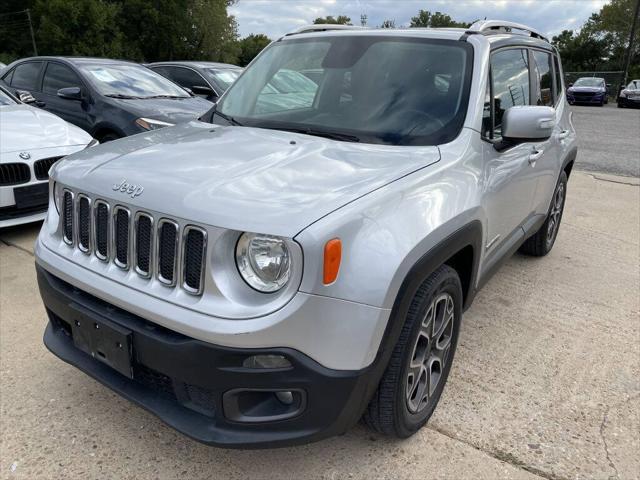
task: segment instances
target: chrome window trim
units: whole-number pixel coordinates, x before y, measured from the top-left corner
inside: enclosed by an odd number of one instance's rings
[[[182,236],[182,245],[180,263],[182,288],[188,293],[197,296],[201,295],[204,289],[205,272],[208,235],[206,230],[200,227],[193,225],[188,225],[183,229]],[[193,230],[197,231],[203,234],[203,242],[201,267],[199,289],[194,289],[186,284],[186,251],[187,243],[186,241],[188,233]]]
[[[72,247],[74,246],[74,233],[76,229],[74,228],[75,218],[75,196],[72,190],[64,187],[62,198],[62,212],[63,212],[61,216],[62,236],[64,243]],[[66,233],[66,207],[65,196],[68,192],[71,196],[71,204],[72,208],[71,217],[72,224],[71,229],[71,239],[67,238]]]
[[[148,279],[152,278],[154,267],[154,243],[156,237],[154,227],[154,219],[152,215],[142,211],[138,211],[134,217],[134,227],[132,247],[132,253],[134,269],[137,274],[143,278]],[[138,227],[139,221],[141,217],[147,217],[150,221],[150,237],[149,256],[149,271],[145,272],[139,268],[137,255]]]
[[[82,193],[78,193],[77,198],[77,205],[75,219],[76,217],[76,224],[78,225],[77,232],[77,245],[79,250],[85,254],[90,255],[92,251],[92,247],[93,223],[92,218],[93,214],[92,207],[93,209],[92,201],[90,197]],[[88,233],[89,240],[88,244],[85,249],[81,243],[80,230],[80,201],[85,198],[89,204],[89,235]]]
[[[111,249],[114,264],[119,268],[127,271],[129,268],[131,256],[131,213],[129,209],[121,205],[115,205],[112,211],[111,218],[112,229],[111,227],[110,237]],[[127,215],[127,239],[126,243],[127,255],[127,263],[121,263],[117,257],[117,215],[119,211],[125,211]]]
[[[111,211],[109,203],[103,200],[98,199],[93,202],[93,208],[92,217],[93,227],[92,232],[93,230],[95,236],[94,243],[95,246],[94,251],[96,257],[100,260],[104,262],[108,262],[110,255],[110,242],[109,240],[111,232],[110,217],[111,219]],[[98,208],[102,204],[106,205],[107,210],[107,253],[105,257],[100,253],[98,248],[97,233],[98,231],[96,227]]]
[[[180,251],[179,247],[180,237],[180,229],[178,223],[168,218],[162,218],[158,221],[155,233],[155,239],[156,277],[160,283],[166,286],[172,287],[176,286],[178,273],[177,271],[177,267],[180,260]],[[160,264],[161,260],[160,255],[160,248],[161,232],[162,226],[166,223],[173,225],[176,230],[176,237],[174,247],[173,279],[173,281],[162,277]]]

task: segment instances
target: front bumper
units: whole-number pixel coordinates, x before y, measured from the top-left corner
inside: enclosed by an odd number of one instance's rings
[[[618,100],[618,104],[625,107],[631,107],[640,108],[640,97],[635,97],[631,98],[627,97],[619,97]]]
[[[570,104],[603,104],[606,100],[606,95],[602,94],[584,95],[585,96],[573,95],[570,93],[567,94],[567,99]]]
[[[194,339],[151,323],[76,288],[36,265],[39,288],[50,320],[44,335],[44,343],[50,351],[133,402],[152,412],[173,428],[203,443],[226,447],[274,447],[313,441],[343,433],[357,422],[375,388],[381,372],[379,360],[359,371],[335,370],[324,367],[305,355],[291,348],[240,349],[218,346]],[[72,324],[77,321],[106,323],[131,332],[131,379],[76,347]],[[285,369],[254,369],[241,366],[245,358],[258,354],[284,355],[292,365]],[[293,391],[295,399],[292,408],[279,404],[274,392]]]
[[[8,227],[42,220],[45,218],[48,205],[48,181],[30,181],[30,182],[17,185],[0,186],[0,228]],[[19,200],[15,196],[21,193]]]

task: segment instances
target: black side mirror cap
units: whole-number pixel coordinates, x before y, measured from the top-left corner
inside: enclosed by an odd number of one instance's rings
[[[82,100],[82,91],[80,87],[67,87],[58,90],[57,95],[62,98],[72,100]]]
[[[208,96],[214,94],[213,89],[208,86],[195,85],[190,87],[190,90],[197,95],[203,95]]]

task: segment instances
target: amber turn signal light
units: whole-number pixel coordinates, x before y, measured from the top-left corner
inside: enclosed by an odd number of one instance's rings
[[[324,250],[323,284],[327,285],[333,283],[337,278],[341,261],[341,257],[342,249],[341,240],[336,238],[328,241],[325,245]]]

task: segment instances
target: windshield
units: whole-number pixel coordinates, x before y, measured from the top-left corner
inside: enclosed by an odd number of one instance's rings
[[[399,145],[433,145],[450,141],[460,132],[466,111],[471,74],[472,48],[467,42],[383,36],[336,35],[280,41],[267,48],[228,91],[218,105],[217,111],[233,123],[255,127],[288,130],[346,140]]]
[[[579,78],[574,84],[574,86],[593,87],[603,87],[604,85],[604,80],[600,78],[592,78],[582,77],[584,78]]]
[[[628,90],[639,90],[640,88],[640,80],[632,80],[626,88]]]
[[[186,98],[190,96],[186,91],[159,74],[143,66],[133,65],[83,64],[79,67],[89,80],[102,95],[126,98],[150,98],[167,97]]]
[[[4,90],[0,89],[0,106],[14,105],[18,103],[5,92]]]
[[[241,69],[227,69],[209,68],[205,68],[204,71],[211,81],[223,91],[226,91],[231,84],[238,78],[242,71]]]

